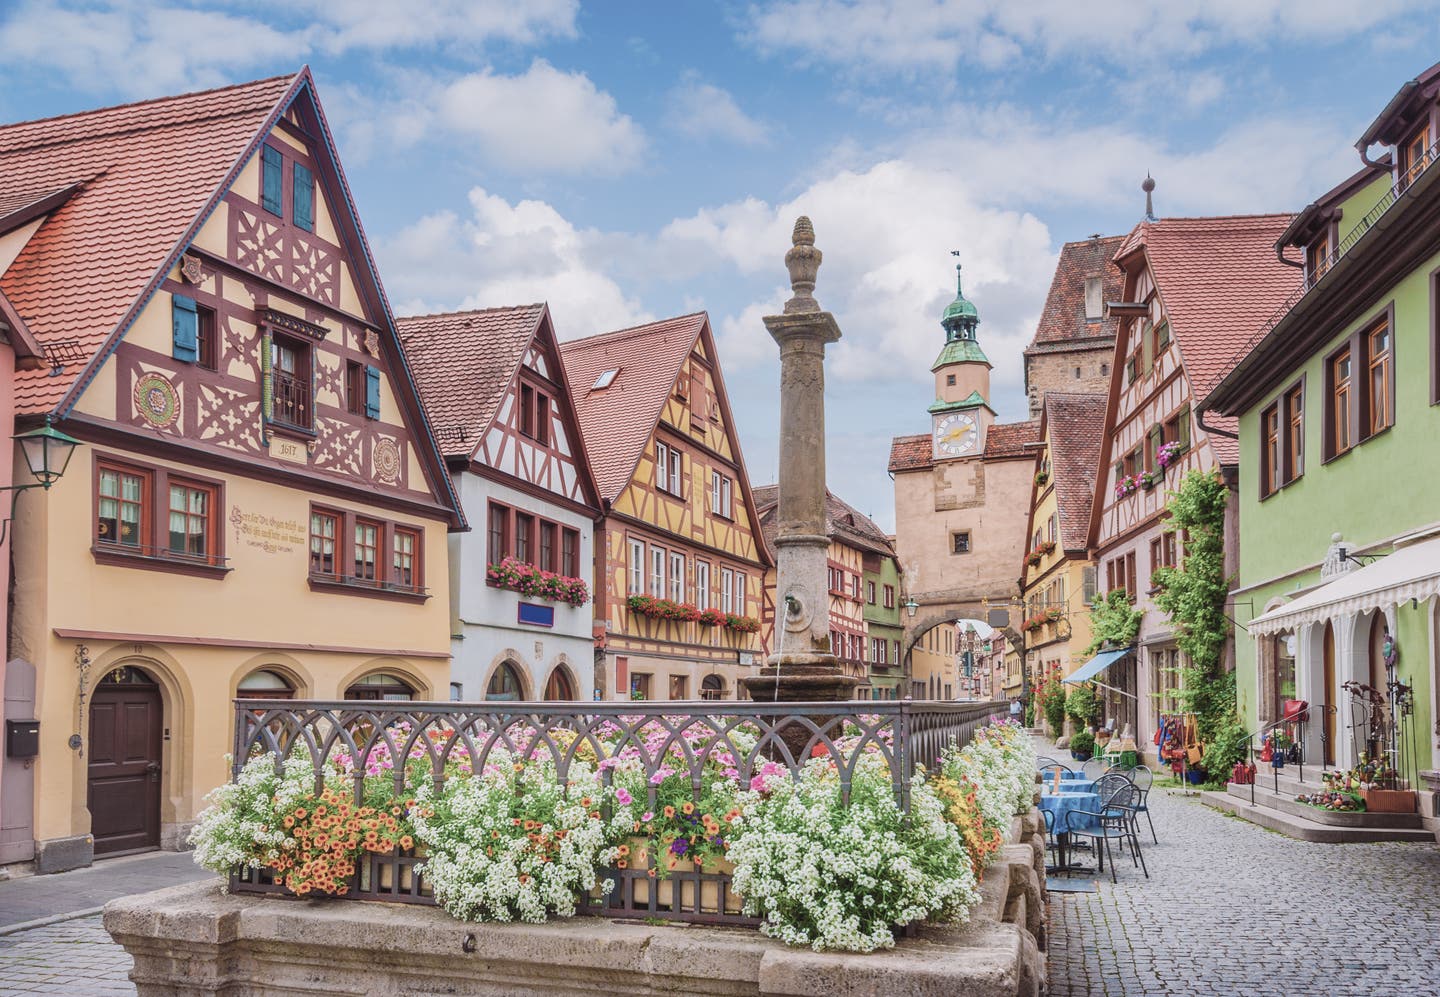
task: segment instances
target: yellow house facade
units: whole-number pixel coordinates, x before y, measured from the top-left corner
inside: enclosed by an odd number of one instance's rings
[[[1085,653],[1092,640],[1089,608],[1096,595],[1096,573],[1088,552],[1087,533],[1097,470],[1106,395],[1050,391],[1044,395],[1028,526],[1027,554],[1021,567],[1023,615],[1019,628],[1031,687],[1036,687],[1052,675],[1067,676],[1088,659]]]
[[[599,698],[660,700],[733,699],[744,694],[738,680],[755,673],[764,658],[760,635],[765,571],[773,562],[760,537],[755,504],[732,418],[707,316],[697,313],[561,344],[562,360],[605,511],[595,531],[595,681]]]
[[[182,845],[207,792],[227,777],[236,698],[446,699],[449,679],[448,532],[464,526],[424,417],[307,69],[294,76],[0,130],[0,157],[9,137],[91,176],[39,226],[6,274],[52,364],[17,385],[20,425],[48,419],[82,442],[59,483],[22,501],[14,524],[16,580],[10,654],[35,666],[40,737],[31,822],[36,868],[48,872],[90,863],[91,856]],[[70,272],[97,275],[91,297],[80,303],[53,293]]]

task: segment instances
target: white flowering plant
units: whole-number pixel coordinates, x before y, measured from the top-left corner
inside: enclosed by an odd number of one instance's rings
[[[735,867],[733,886],[744,899],[745,913],[763,918],[762,932],[787,943],[821,950],[834,949],[867,952],[894,946],[894,928],[920,919],[961,920],[978,901],[975,876],[961,834],[944,816],[944,805],[918,776],[911,785],[911,808],[907,815],[898,807],[888,767],[879,756],[866,754],[857,765],[848,806],[843,801],[839,775],[828,759],[811,759],[797,781],[782,773],[766,779],[762,788],[742,793],[728,854]]]
[[[1013,721],[1005,720],[977,729],[968,745],[959,747],[953,742],[942,755],[939,768],[942,774],[957,782],[965,780],[974,785],[978,804],[987,824],[1006,830],[1013,816],[1028,809],[1033,803],[1036,757],[1032,740],[1021,725]]]
[[[511,772],[450,780],[439,793],[423,783],[417,790],[413,819],[417,838],[429,853],[420,870],[433,889],[437,902],[456,919],[542,922],[551,914],[574,916],[578,897],[597,886],[597,869],[614,861],[618,850],[610,844],[602,809],[613,802],[613,790],[597,785],[592,771],[581,761],[571,766],[571,784],[560,784],[553,764],[542,762],[514,763]],[[613,891],[613,881],[604,882],[604,892]]]

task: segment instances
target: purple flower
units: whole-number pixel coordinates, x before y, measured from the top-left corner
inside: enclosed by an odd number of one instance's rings
[[[681,838],[676,838],[669,849],[675,856],[683,856],[688,849],[688,840]]]

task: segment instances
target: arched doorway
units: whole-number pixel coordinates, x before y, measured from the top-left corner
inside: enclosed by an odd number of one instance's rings
[[[87,799],[96,856],[159,847],[162,762],[163,710],[160,687],[152,676],[137,666],[120,666],[107,673],[96,688],[90,703],[87,779]]]
[[[523,687],[516,665],[509,661],[503,661],[495,670],[486,688],[485,699],[497,701],[518,701],[523,699]]]
[[[700,693],[702,700],[723,700],[725,692],[723,679],[719,675],[711,674],[706,676],[701,680]]]
[[[241,679],[237,686],[236,699],[288,700],[295,698],[295,691],[286,678],[277,672],[266,669],[258,669],[251,672]]]
[[[577,700],[574,681],[569,671],[564,665],[557,665],[552,671],[546,683],[543,696],[544,701],[560,701],[565,702]]]
[[[415,689],[407,681],[390,673],[376,672],[365,676],[353,683],[345,692],[345,700],[386,701],[408,701],[414,699]]]

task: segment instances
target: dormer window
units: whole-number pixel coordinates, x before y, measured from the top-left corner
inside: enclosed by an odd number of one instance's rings
[[[1402,190],[1407,187],[1424,171],[1431,161],[1430,152],[1431,138],[1429,121],[1426,121],[1403,142],[1397,150],[1398,186]]]
[[[1305,271],[1308,282],[1312,284],[1318,281],[1324,274],[1330,264],[1330,239],[1328,232],[1321,235],[1306,248],[1306,266]]]
[[[598,391],[603,390],[611,386],[619,372],[618,368],[603,371],[596,379],[592,386],[592,391]]]

